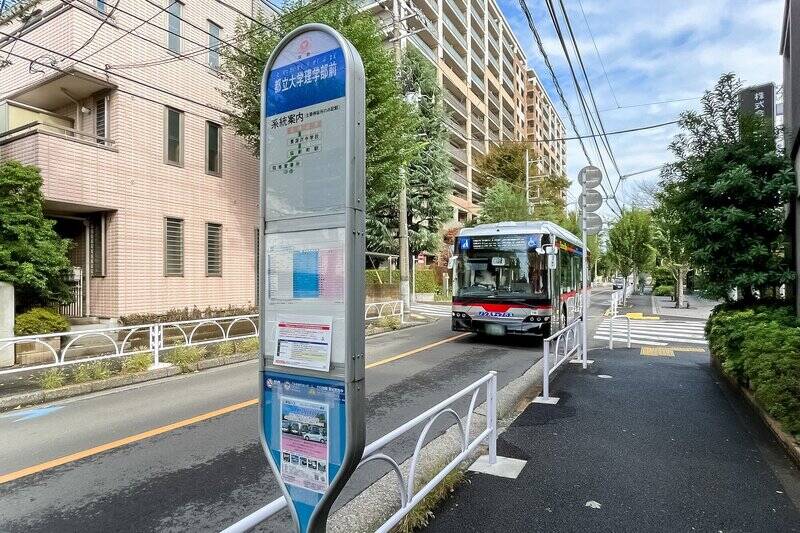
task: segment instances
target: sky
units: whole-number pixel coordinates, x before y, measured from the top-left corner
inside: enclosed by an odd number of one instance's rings
[[[780,85],[782,68],[779,45],[784,0],[657,0],[563,0],[572,25],[605,128],[608,132],[676,120],[683,110],[699,109],[699,98],[724,72],[735,72],[746,86],[769,82]],[[678,128],[673,126],[608,137],[623,175],[651,168],[673,160],[667,146]],[[528,0],[527,3],[581,134],[588,131],[582,117],[571,75],[543,0]],[[575,135],[517,0],[497,0],[525,52],[529,64],[538,74],[556,105],[569,136]],[[580,168],[588,164],[578,141],[567,141],[567,175],[573,181],[569,196],[572,201],[580,192],[576,177]],[[625,179],[617,197],[626,207],[633,201],[642,184],[657,182],[658,172],[654,171]],[[597,161],[593,143],[587,140],[587,148],[596,165]],[[616,172],[609,166],[610,184],[618,183]],[[698,99],[671,103],[652,103],[687,98]]]

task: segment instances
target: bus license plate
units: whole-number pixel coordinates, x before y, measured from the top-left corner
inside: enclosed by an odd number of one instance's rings
[[[487,335],[497,336],[501,336],[505,335],[505,326],[498,324],[487,324],[485,327],[485,331]]]

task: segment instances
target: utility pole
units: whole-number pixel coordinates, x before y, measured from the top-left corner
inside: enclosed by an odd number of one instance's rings
[[[410,295],[409,272],[410,263],[409,254],[407,199],[407,187],[405,161],[399,168],[399,177],[401,186],[399,197],[399,241],[400,251],[399,255],[400,269],[400,294],[404,306],[407,310],[410,305]],[[394,0],[392,12],[393,26],[393,42],[398,78],[401,74],[402,52],[402,43],[400,21],[402,17],[400,0]]]

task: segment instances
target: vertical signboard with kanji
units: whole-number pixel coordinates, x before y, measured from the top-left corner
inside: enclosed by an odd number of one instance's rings
[[[262,223],[259,250],[261,370],[260,429],[262,446],[281,485],[299,531],[323,531],[330,506],[360,460],[364,444],[364,221],[365,191],[364,166],[364,71],[359,55],[349,42],[328,26],[310,23],[295,30],[280,42],[266,66],[262,86],[261,163],[261,205]]]
[[[751,114],[763,118],[774,119],[775,111],[775,87],[773,83],[749,87],[742,89],[739,94],[740,112],[747,114]]]

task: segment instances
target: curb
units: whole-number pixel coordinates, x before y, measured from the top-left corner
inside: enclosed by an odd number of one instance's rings
[[[375,531],[377,525],[384,523],[399,509],[400,501],[398,490],[399,486],[394,472],[389,472],[330,515],[326,530],[330,533],[367,533]],[[448,462],[461,452],[460,432],[457,425],[453,425],[442,434],[431,441],[421,449],[417,466],[417,484],[427,482],[437,474],[443,462]],[[542,387],[542,360],[540,359],[523,374],[498,391],[498,421],[506,418],[519,406],[522,401]],[[486,403],[482,402],[475,410],[469,430],[471,436],[478,435],[486,426]],[[470,463],[483,453],[485,446],[478,446],[474,452],[462,462],[462,465]],[[409,457],[400,466],[400,470],[407,476],[411,461]],[[498,426],[498,432],[503,430]]]
[[[165,378],[181,374],[179,367],[169,366],[150,370],[135,374],[114,376],[108,379],[64,386],[56,389],[35,391],[0,397],[0,412],[11,410],[21,407],[55,401],[96,392]],[[256,351],[236,355],[199,360],[193,368],[198,371],[251,360],[256,358]]]
[[[752,392],[739,384],[732,378],[724,373],[717,359],[711,355],[711,365],[719,376],[735,391],[739,393],[751,406],[785,450],[790,459],[799,470],[800,468],[800,444],[790,435],[783,430],[781,424],[765,411],[757,402]]]

